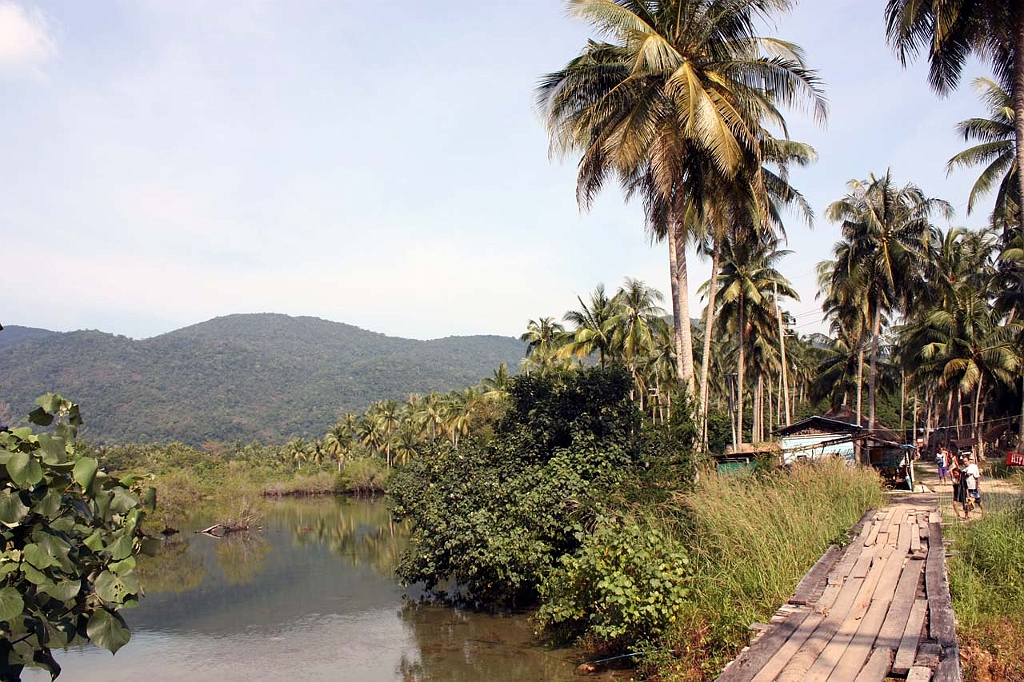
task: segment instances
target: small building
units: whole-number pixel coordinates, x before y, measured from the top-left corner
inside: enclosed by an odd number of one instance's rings
[[[857,461],[857,444],[868,436],[867,430],[857,424],[827,416],[816,415],[779,429],[778,433],[781,438],[781,462],[787,464],[801,460],[829,457],[840,457],[852,464]]]
[[[830,456],[841,457],[850,465],[863,461],[876,468],[889,485],[894,487],[904,485],[913,491],[914,485],[913,465],[914,448],[902,445],[898,434],[876,422],[870,428],[856,411],[846,406],[841,406],[822,415],[809,417],[779,430],[783,464],[805,459],[817,459]]]

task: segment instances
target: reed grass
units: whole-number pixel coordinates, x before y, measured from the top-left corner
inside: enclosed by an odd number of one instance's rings
[[[986,509],[982,516],[968,523],[951,524],[946,531],[946,538],[952,541],[953,554],[948,563],[950,589],[957,620],[966,680],[1015,679],[1024,681],[1024,496],[986,497]]]
[[[834,541],[846,542],[850,530],[868,509],[881,507],[885,501],[880,480],[874,470],[847,466],[842,461],[829,460],[778,470],[722,475],[704,471],[695,490],[675,500],[685,508],[685,530],[693,568],[692,597],[670,644],[675,653],[655,661],[657,680],[710,680],[750,639],[749,625],[766,621],[789,598],[799,581]]]

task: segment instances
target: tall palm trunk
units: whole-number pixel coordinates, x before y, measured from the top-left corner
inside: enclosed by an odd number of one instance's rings
[[[737,370],[737,423],[738,443],[743,445],[744,409],[744,399],[745,335],[744,302],[744,297],[741,293],[738,300],[739,304],[738,318],[739,320],[739,344]]]
[[[905,370],[901,369],[901,387],[900,410],[900,427],[901,437],[905,443],[906,440],[905,417],[906,391],[906,375]]]
[[[983,455],[983,448],[982,427],[980,415],[981,398],[983,383],[983,376],[979,376],[974,405],[973,416],[972,420],[974,423],[973,435],[978,446],[978,453],[979,457]]]
[[[785,336],[783,324],[782,312],[778,302],[778,288],[777,283],[774,285],[775,303],[779,329],[782,392],[785,397],[785,411],[786,425],[790,425],[791,417],[789,407],[789,393],[787,371],[787,363],[785,347]],[[781,412],[778,417],[781,424]]]
[[[880,306],[876,308],[872,326],[872,342],[869,366],[869,415],[868,428],[874,430],[876,427],[875,421],[876,417],[876,396],[877,374],[877,360],[879,344],[881,324],[881,311]]]
[[[675,217],[669,219],[668,236],[673,304],[673,313],[677,351],[677,369],[680,382],[690,396],[694,394],[694,378],[692,332],[690,325],[688,290],[688,277],[684,234],[680,234]]]
[[[757,408],[755,418],[755,422],[757,429],[756,437],[751,440],[755,442],[764,442],[764,434],[764,406],[763,375],[759,372],[758,377],[756,390],[757,402]]]
[[[715,319],[715,308],[718,284],[718,271],[720,264],[720,251],[716,240],[712,261],[711,277],[709,285],[707,311],[705,319],[703,350],[700,381],[700,402],[702,433],[701,442],[701,451],[707,451],[708,423],[707,415],[709,404],[709,374],[711,347],[712,331]]]
[[[916,390],[913,395],[912,431],[912,436],[911,443],[916,445],[917,440],[918,408],[918,398]]]
[[[858,362],[856,390],[857,415],[858,425],[862,425],[863,420],[862,415],[863,372],[864,362],[864,353],[863,346],[861,343],[858,353]]]

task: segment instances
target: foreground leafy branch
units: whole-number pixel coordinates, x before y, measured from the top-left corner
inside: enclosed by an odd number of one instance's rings
[[[28,421],[46,430],[26,427],[0,431],[0,525],[3,531],[3,545],[0,557],[0,680],[18,680],[25,665],[46,668],[54,679],[61,671],[50,650],[85,640],[114,653],[130,639],[130,633],[117,609],[136,605],[142,591],[134,571],[139,551],[154,552],[158,542],[140,531],[145,506],[152,509],[155,503],[154,489],[141,486],[148,477],[113,478],[98,468],[97,460],[75,454],[75,439],[82,420],[78,406],[58,395],[48,394],[35,401],[39,407],[31,412]]]

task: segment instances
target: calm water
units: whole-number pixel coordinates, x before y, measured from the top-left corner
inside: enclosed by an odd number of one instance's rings
[[[146,595],[138,608],[122,611],[132,631],[132,640],[115,655],[90,647],[55,653],[63,669],[59,682],[131,680],[135,682],[193,681],[304,680],[500,682],[573,679],[573,652],[530,647],[531,628],[524,617],[495,617],[410,602],[394,578],[392,569],[407,540],[404,529],[391,523],[382,502],[343,500],[291,500],[274,505],[264,520],[264,531],[217,539],[185,532],[172,537],[159,557],[139,565]],[[49,680],[43,671],[26,671],[25,680]]]

